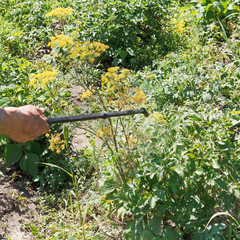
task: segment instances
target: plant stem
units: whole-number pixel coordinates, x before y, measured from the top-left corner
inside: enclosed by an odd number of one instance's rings
[[[83,219],[81,207],[80,202],[78,198],[78,194],[77,181],[76,176],[75,176],[73,171],[72,164],[69,158],[68,159],[68,160],[70,164],[70,168],[72,176],[72,180],[74,188],[74,192],[76,197],[77,205],[80,217],[79,218],[79,222],[82,227],[83,233],[83,239],[86,240],[86,234],[84,224],[85,224]]]
[[[120,122],[123,129],[123,131],[126,141],[128,149],[129,149],[129,143],[127,135],[125,129],[125,127],[121,118],[120,117]]]

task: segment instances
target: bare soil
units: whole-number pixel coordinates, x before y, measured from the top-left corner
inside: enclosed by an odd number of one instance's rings
[[[19,171],[12,168],[11,170],[3,168],[3,161],[4,160],[0,159],[0,239],[10,239],[14,240],[29,239],[34,239],[32,234],[23,226],[29,223],[35,217],[36,209],[36,203],[35,201],[38,196],[37,192],[29,181],[28,176],[24,175]]]

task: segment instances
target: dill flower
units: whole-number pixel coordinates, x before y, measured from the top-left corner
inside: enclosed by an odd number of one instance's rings
[[[183,19],[180,20],[180,21],[176,23],[176,27],[177,33],[178,31],[181,35],[183,33],[185,25],[185,23]]]
[[[155,74],[150,74],[146,76],[146,79],[150,79],[156,76]]]
[[[95,91],[93,90],[89,91],[91,90],[88,90],[84,92],[81,97],[81,100],[83,100],[90,97]]]
[[[102,138],[103,136],[105,139],[112,135],[112,132],[111,128],[104,127],[104,128],[99,129],[97,132],[96,137]]]
[[[29,87],[31,87],[36,88],[38,84],[41,88],[45,88],[50,82],[54,82],[55,80],[55,78],[58,74],[57,70],[52,70],[54,71],[45,71],[41,73],[34,74],[30,76]]]
[[[60,150],[64,150],[65,148],[65,141],[61,139],[61,134],[54,134],[56,135],[51,135],[51,138],[49,140],[50,145],[49,148],[51,151],[56,151],[57,155],[58,154],[62,151]]]
[[[83,42],[83,45],[89,45],[90,43],[90,41],[87,41]]]
[[[146,97],[146,96],[141,89],[142,88],[137,88],[136,91],[135,95],[132,97],[133,101],[139,104],[145,103]]]
[[[157,120],[164,117],[161,113],[156,112],[156,113],[151,114],[150,117],[153,117]]]
[[[55,46],[61,47],[65,47],[70,48],[74,43],[74,41],[72,37],[67,36],[63,34],[60,34],[55,37],[51,37],[50,40],[52,40],[48,43],[48,47],[49,46],[52,48],[57,47]]]
[[[154,122],[157,122],[165,124],[168,122],[165,120],[165,116],[162,114],[158,112],[156,112],[149,115],[151,116],[148,116],[154,120]]]
[[[131,71],[129,69],[125,69],[125,68],[120,71],[120,72],[125,75],[129,73]]]
[[[69,58],[74,59],[80,58],[80,60],[86,60],[90,63],[94,63],[95,59],[101,56],[101,53],[105,52],[109,47],[110,46],[94,41],[92,44],[90,41],[86,41],[82,43],[80,42],[75,43],[75,46],[70,50],[70,54]]]
[[[137,143],[137,139],[132,136],[129,136],[127,137],[129,144],[133,144]]]
[[[57,8],[53,10],[46,14],[46,17],[64,17],[70,15],[75,11],[74,9],[64,8]]]
[[[108,79],[105,75],[101,77],[102,82],[101,80],[102,91],[104,87],[104,86],[108,81]]]
[[[106,91],[109,92],[113,89],[112,86],[114,86],[114,90],[116,89],[120,89],[126,85],[130,85],[129,84],[127,81],[127,76],[130,71],[131,70],[126,69],[122,69],[120,72],[119,69],[121,68],[117,67],[110,67],[112,68],[108,68],[106,73],[101,77],[102,81],[101,80],[102,91]],[[106,85],[107,83],[107,89],[103,89]]]
[[[118,71],[119,69],[119,67],[110,67],[112,68],[108,68],[107,71],[111,73],[114,73]]]
[[[89,58],[88,60],[90,63],[94,63],[95,59],[96,58],[91,57],[93,58]]]

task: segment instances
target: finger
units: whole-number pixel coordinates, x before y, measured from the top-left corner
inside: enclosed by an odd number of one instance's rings
[[[41,129],[41,134],[44,134],[50,131],[49,125],[48,124],[45,118],[41,116],[42,122],[41,120],[41,124],[40,131]]]
[[[43,115],[45,111],[45,109],[43,108],[36,107],[37,112],[41,115]]]

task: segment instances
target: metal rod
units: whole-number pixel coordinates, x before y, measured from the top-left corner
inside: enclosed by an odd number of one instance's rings
[[[142,109],[131,110],[121,111],[111,112],[107,112],[92,114],[85,115],[69,116],[65,117],[49,118],[46,119],[49,124],[58,123],[64,123],[69,122],[82,121],[98,119],[100,118],[105,119],[111,117],[115,117],[131,115],[140,114],[144,114],[146,118],[147,116],[148,118],[149,114],[145,108],[140,108]]]

